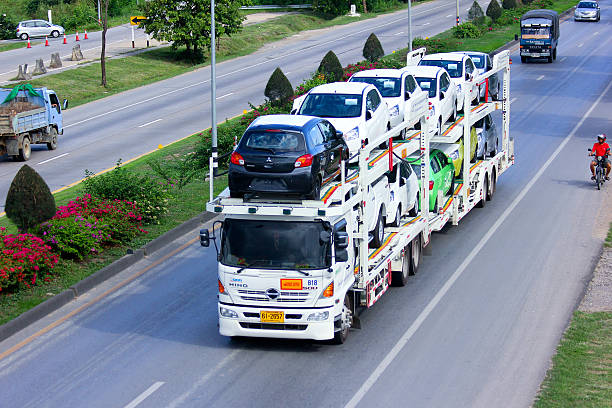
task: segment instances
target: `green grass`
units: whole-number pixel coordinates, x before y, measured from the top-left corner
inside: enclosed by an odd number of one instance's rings
[[[610,228],[608,232],[608,234],[606,238],[605,243],[604,245],[607,247],[612,247],[612,224],[611,222]]]
[[[12,43],[0,44],[0,52],[12,50],[26,47],[28,43],[24,42],[10,42]]]
[[[28,81],[35,86],[45,86],[56,91],[63,98],[67,98],[73,107],[118,93],[182,74],[207,65],[208,59],[200,63],[193,63],[183,59],[183,49],[174,50],[169,47],[164,47],[141,53],[137,55],[107,60],[107,88],[100,86],[100,63],[96,62],[80,67]],[[252,53],[265,44],[282,39],[302,31],[345,24],[362,19],[372,18],[383,13],[371,13],[358,18],[343,16],[332,19],[326,19],[311,13],[298,13],[279,17],[263,23],[244,27],[243,31],[230,38],[224,36],[220,42],[220,47],[217,53],[217,61],[220,62]]]
[[[612,407],[612,312],[589,313],[575,312],[571,324],[564,336],[553,359],[553,366],[549,371],[541,388],[541,392],[534,405],[535,408],[564,407]]]

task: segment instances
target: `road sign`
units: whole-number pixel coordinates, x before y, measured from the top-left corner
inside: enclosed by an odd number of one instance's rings
[[[133,25],[138,25],[142,22],[147,20],[147,18],[143,16],[131,16],[130,19],[130,24]]]

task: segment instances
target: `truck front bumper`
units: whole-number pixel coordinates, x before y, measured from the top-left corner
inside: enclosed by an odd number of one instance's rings
[[[219,333],[224,336],[237,336],[254,337],[300,339],[321,340],[328,340],[334,338],[334,307],[321,308],[277,309],[231,305],[218,303],[219,321]],[[283,323],[261,323],[259,316],[262,310],[283,310],[285,318]],[[309,315],[329,311],[327,320],[317,321],[308,321]],[[236,318],[222,317],[219,311],[221,307],[235,312],[239,316]]]

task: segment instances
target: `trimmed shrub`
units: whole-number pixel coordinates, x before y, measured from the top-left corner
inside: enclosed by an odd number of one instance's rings
[[[481,7],[477,1],[474,1],[468,12],[468,19],[472,21],[475,24],[479,25],[483,24],[485,19],[485,15]]]
[[[311,78],[306,80],[296,88],[295,97],[298,97],[305,94],[310,91],[314,87],[325,84],[329,82],[323,73],[314,73]]]
[[[385,55],[384,51],[380,42],[374,33],[371,33],[367,39],[364,45],[362,54],[366,60],[370,61],[375,62]]]
[[[380,62],[375,62],[363,61],[361,62],[347,65],[343,70],[343,75],[342,80],[347,81],[354,73],[373,69],[380,68]]]
[[[343,69],[341,64],[338,58],[334,52],[330,50],[324,57],[321,62],[317,70],[317,72],[324,74],[327,79],[331,82],[336,81],[340,81],[343,75]]]
[[[167,212],[167,203],[170,196],[169,186],[163,185],[157,181],[148,176],[135,174],[122,167],[120,160],[114,169],[107,173],[101,175],[95,176],[90,171],[86,170],[86,177],[83,183],[85,193],[93,196],[110,200],[122,200],[131,202],[139,208],[144,223],[148,224],[155,223],[159,223],[159,217]]]
[[[451,29],[452,35],[456,38],[476,38],[481,37],[482,33],[481,29],[472,22],[468,21],[457,26],[453,26]]]
[[[501,17],[502,13],[502,9],[497,0],[491,0],[486,10],[486,15],[489,17],[495,22]]]
[[[0,39],[15,39],[15,28],[18,23],[9,16],[0,14]]]
[[[5,210],[8,218],[22,231],[26,231],[38,224],[49,219],[54,215],[56,210],[55,201],[48,186],[42,178],[37,172],[27,165],[23,165],[14,178],[10,186],[6,199]]]
[[[518,0],[503,0],[502,3],[503,10],[504,9],[514,9],[520,6],[520,4]]]
[[[345,14],[349,11],[349,3],[344,0],[313,0],[312,4],[314,11],[333,17]]]
[[[293,88],[290,82],[279,67],[277,67],[270,77],[265,88],[264,95],[270,100],[272,104],[277,106],[288,102],[293,95]]]

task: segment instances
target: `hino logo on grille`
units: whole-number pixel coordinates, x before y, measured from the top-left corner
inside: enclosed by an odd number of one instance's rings
[[[278,298],[280,294],[281,293],[277,290],[273,288],[269,288],[271,289],[267,289],[265,293],[271,300],[274,300]]]

